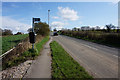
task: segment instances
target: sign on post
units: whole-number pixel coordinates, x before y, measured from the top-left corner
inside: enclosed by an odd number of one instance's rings
[[[32,32],[29,32],[29,40],[31,44],[32,42],[32,48],[34,49],[35,38],[34,27],[34,22],[36,21],[40,21],[40,18],[33,18],[32,25]]]
[[[30,43],[35,43],[35,36],[34,32],[30,32],[29,35],[29,39]]]
[[[40,21],[40,18],[33,18],[34,21]]]

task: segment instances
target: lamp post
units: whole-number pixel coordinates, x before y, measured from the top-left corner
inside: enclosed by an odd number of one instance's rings
[[[49,24],[49,14],[50,10],[48,10],[48,26]],[[51,29],[49,25],[50,30],[51,32]]]

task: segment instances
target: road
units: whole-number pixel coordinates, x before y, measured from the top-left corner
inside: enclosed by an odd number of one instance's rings
[[[118,49],[109,47],[102,45],[83,40],[70,37],[66,36],[62,36],[61,35],[57,36],[53,36],[53,40],[57,41],[58,43],[62,45],[65,50],[82,66],[86,69],[86,71],[92,75],[96,78],[118,78]]]

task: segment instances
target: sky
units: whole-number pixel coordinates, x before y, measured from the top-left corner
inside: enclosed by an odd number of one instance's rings
[[[49,20],[50,25],[52,28],[53,29],[55,28],[59,30],[60,29],[64,28],[71,29],[75,27],[90,26],[94,27],[95,26],[99,26],[102,28],[107,24],[112,24],[118,26],[118,4],[113,2],[2,2],[2,16],[0,16],[1,19],[2,17],[2,29],[10,29],[15,33],[19,31],[20,32],[26,33],[29,28],[31,28],[32,24],[32,18],[40,18],[41,20],[41,22],[45,22],[48,23],[48,10],[50,10],[49,14],[50,16],[50,22]]]

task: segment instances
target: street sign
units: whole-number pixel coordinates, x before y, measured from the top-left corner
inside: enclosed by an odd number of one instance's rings
[[[34,27],[34,22],[36,21],[40,22],[40,18],[32,18],[33,22],[32,20],[32,32],[29,33],[29,39],[31,44],[32,42],[32,49],[34,49],[35,38]]]
[[[29,32],[29,37],[30,43],[35,43],[35,36],[34,32]]]
[[[33,18],[34,21],[40,21],[40,18]]]

